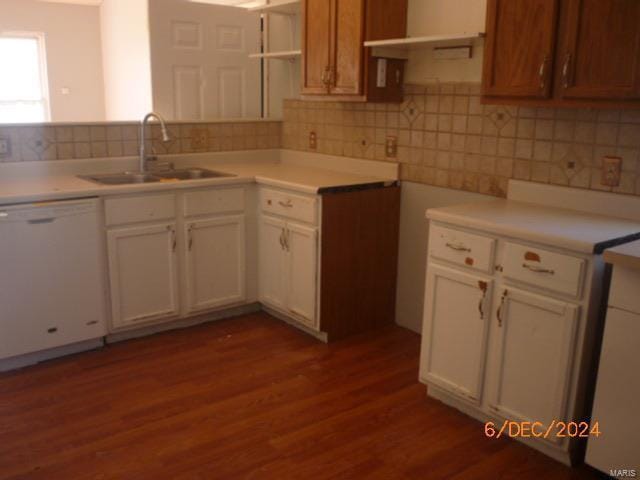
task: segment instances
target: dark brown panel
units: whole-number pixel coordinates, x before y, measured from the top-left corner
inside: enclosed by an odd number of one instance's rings
[[[331,340],[394,322],[395,312],[400,196],[400,186],[379,189],[327,195],[323,196],[322,211],[321,298],[321,329],[329,334]]]
[[[406,36],[407,28],[408,0],[391,1],[387,0],[367,0],[366,5],[366,40],[370,41],[387,39],[402,38]]]

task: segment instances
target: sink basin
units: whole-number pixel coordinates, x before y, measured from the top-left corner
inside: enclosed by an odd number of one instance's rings
[[[159,172],[127,172],[112,174],[82,175],[78,177],[80,178],[104,185],[121,185],[145,183],[152,183],[173,180],[177,181],[188,180],[206,179],[222,177],[229,177],[234,175],[227,174],[200,168],[189,168],[187,169],[172,170]]]
[[[154,175],[162,179],[189,180],[214,178],[221,177],[230,177],[232,175],[200,168],[190,168],[186,169],[171,170],[164,172],[154,172]]]
[[[106,185],[122,185],[131,184],[160,182],[160,179],[154,175],[149,173],[131,172],[123,172],[125,173],[109,174],[104,174],[81,176],[79,178]]]

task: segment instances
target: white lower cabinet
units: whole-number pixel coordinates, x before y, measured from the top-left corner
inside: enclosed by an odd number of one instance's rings
[[[493,282],[477,275],[466,274],[430,264],[427,274],[425,304],[425,319],[422,340],[421,379],[432,383],[458,396],[477,404],[481,398],[482,390],[492,287]]]
[[[296,319],[311,327],[316,327],[317,269],[317,229],[301,225],[264,214],[260,216],[259,235],[259,269],[260,301],[279,310],[294,314]]]
[[[500,416],[522,422],[541,422],[545,429],[555,420],[566,420],[566,404],[570,383],[577,328],[578,307],[572,304],[552,299],[511,287],[500,287],[497,293],[501,298],[496,315],[497,362],[493,374],[495,385],[488,406]],[[551,436],[547,439],[558,444],[559,437]]]
[[[187,304],[190,312],[208,309],[241,302],[245,300],[245,217],[241,215],[209,218],[185,222],[186,254]]]
[[[114,328],[128,327],[136,324],[178,315],[179,311],[177,275],[177,239],[176,224],[172,222],[152,225],[134,226],[113,229],[108,231],[107,235],[111,293],[112,321]]]

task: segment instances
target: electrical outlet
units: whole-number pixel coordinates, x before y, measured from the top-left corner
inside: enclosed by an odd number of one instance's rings
[[[309,149],[314,150],[318,149],[317,148],[317,135],[315,131],[311,131],[309,134]]]
[[[386,145],[385,147],[386,157],[391,158],[395,158],[397,155],[397,137],[395,136],[388,136],[386,139]]]
[[[606,186],[615,187],[619,186],[621,177],[622,158],[614,156],[605,156],[603,159],[603,166],[601,184]]]
[[[196,150],[206,149],[208,146],[208,138],[209,140],[208,130],[205,128],[195,128],[191,130],[191,147]]]
[[[0,138],[0,157],[4,157],[9,155],[10,151],[10,143],[9,139]]]

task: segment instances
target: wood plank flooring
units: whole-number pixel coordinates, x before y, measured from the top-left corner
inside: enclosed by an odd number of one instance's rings
[[[482,424],[425,396],[425,387],[418,383],[419,336],[396,326],[325,345],[264,314],[256,314],[112,345],[102,350],[80,354],[0,376],[0,479],[9,479],[289,479],[516,479],[568,479],[597,478],[590,468],[570,469],[514,441],[485,439]]]

